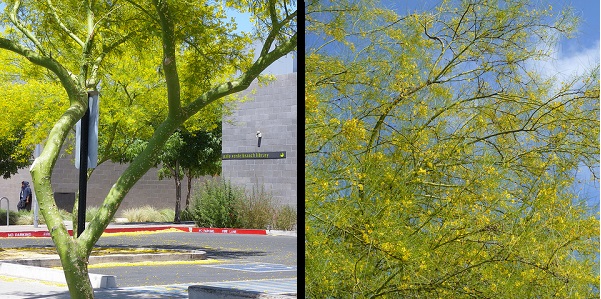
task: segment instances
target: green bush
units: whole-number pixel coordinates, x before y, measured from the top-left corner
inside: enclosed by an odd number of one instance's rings
[[[33,210],[28,212],[29,211],[22,210],[24,211],[19,211],[17,214],[17,219],[15,223],[17,225],[33,225],[34,215]],[[65,210],[60,209],[59,212],[60,215],[62,220],[66,220],[71,221],[72,219],[71,213]],[[40,212],[38,215],[38,224],[45,224],[45,220]]]
[[[98,207],[88,207],[87,209],[86,207],[85,220],[86,222],[90,222],[98,213],[99,209]]]
[[[20,214],[18,212],[14,211],[9,211],[9,224],[11,225],[16,225]],[[6,210],[4,209],[0,209],[0,225],[2,225],[6,226]]]
[[[296,229],[297,217],[297,213],[295,209],[287,205],[285,205],[278,208],[275,219],[274,229],[282,230],[286,230],[288,231]]]
[[[236,211],[236,207],[240,201],[244,198],[244,190],[234,186],[228,181],[217,179],[205,181],[196,191],[193,200],[193,208],[194,220],[199,227],[240,227],[239,219]]]
[[[127,209],[122,212],[122,217],[127,218],[129,222],[168,222],[173,221],[174,213],[172,210],[166,209],[160,211],[153,207],[149,206],[142,206],[144,207],[133,208]],[[164,211],[169,210],[169,213]]]
[[[272,224],[275,211],[272,195],[265,191],[264,187],[259,188],[253,187],[252,193],[245,196],[245,200],[239,201],[237,206],[236,213],[238,215],[241,228],[246,228],[265,229]]]
[[[195,221],[193,209],[194,208],[190,207],[187,209],[181,210],[180,215],[180,220],[183,221]]]
[[[255,186],[250,194],[246,194],[243,188],[234,186],[228,181],[216,179],[205,182],[195,189],[192,201],[192,209],[189,211],[182,211],[182,220],[186,217],[191,217],[199,227],[229,227],[259,229],[271,228],[285,230],[293,230],[296,228],[297,216],[296,210],[289,206],[278,206],[274,201],[271,193],[267,192],[264,187],[260,187]]]

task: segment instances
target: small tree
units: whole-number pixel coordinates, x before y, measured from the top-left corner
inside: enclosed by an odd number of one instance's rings
[[[169,138],[157,160],[155,166],[161,166],[158,173],[159,179],[168,178],[173,178],[175,183],[175,212],[174,223],[181,223],[181,182],[184,175],[187,177],[187,192],[184,210],[188,209],[190,202],[190,198],[192,179],[206,175],[218,175],[221,171],[221,125],[218,125],[215,129],[210,132],[200,131],[192,133],[190,132],[176,132]],[[144,150],[148,143],[141,140],[136,140],[128,149],[126,156],[128,161],[131,161]]]
[[[222,142],[222,129],[221,122],[218,122],[214,129],[209,131],[184,132],[182,136],[185,144],[181,152],[181,166],[187,178],[187,192],[184,211],[189,208],[190,202],[192,179],[208,175],[213,176],[220,175],[222,168],[221,164]]]

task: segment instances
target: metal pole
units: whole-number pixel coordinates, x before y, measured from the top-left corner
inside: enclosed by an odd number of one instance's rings
[[[81,121],[80,148],[79,159],[80,163],[79,168],[79,191],[78,210],[78,214],[77,237],[79,237],[85,228],[85,214],[86,204],[87,182],[88,154],[88,146],[89,124],[90,111],[89,106]]]
[[[39,207],[37,202],[37,198],[34,191],[33,193],[32,191],[32,207],[34,211],[33,212],[33,224],[34,228],[38,228],[39,226]],[[37,144],[35,149],[34,152],[34,160],[38,158],[41,153],[41,145]],[[35,185],[34,188],[35,190]]]
[[[39,226],[39,210],[37,202],[37,199],[35,195],[35,192],[32,192],[32,200],[33,216],[33,224],[34,228],[38,228]]]

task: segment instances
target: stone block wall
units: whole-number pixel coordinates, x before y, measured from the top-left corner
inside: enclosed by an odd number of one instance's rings
[[[153,168],[146,173],[130,191],[122,202],[116,216],[120,216],[120,212],[125,209],[149,205],[158,209],[175,207],[175,184],[173,179],[158,180],[157,169]],[[87,207],[101,206],[110,189],[127,166],[125,165],[106,162],[98,166],[93,173],[88,182],[87,193]],[[65,194],[77,193],[79,186],[79,171],[75,168],[72,155],[60,157],[57,162],[51,178],[54,194],[61,193],[60,197],[69,197]],[[9,199],[11,210],[16,210],[22,180],[31,182],[31,176],[28,169],[22,169],[19,173],[8,179],[0,179],[0,197],[5,196]],[[182,180],[182,209],[184,205],[187,186],[187,181]],[[0,207],[6,209],[6,200],[2,200]]]
[[[297,72],[275,76],[276,80],[265,86],[258,86],[255,81],[246,92],[250,100],[238,104],[232,115],[225,118],[223,125],[223,136],[222,153],[252,152],[271,152],[286,151],[286,159],[222,160],[222,176],[236,185],[245,187],[248,192],[252,192],[253,188],[258,189],[263,188],[267,191],[271,192],[275,201],[281,204],[286,204],[296,208],[297,204],[297,117]],[[257,130],[262,134],[261,147],[257,146]],[[253,95],[252,89],[257,89]]]

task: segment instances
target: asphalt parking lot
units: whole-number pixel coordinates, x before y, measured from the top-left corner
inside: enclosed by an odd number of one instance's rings
[[[297,236],[250,235],[234,234],[213,234],[182,232],[160,232],[146,233],[104,234],[95,245],[105,247],[138,248],[153,248],[178,250],[201,250],[206,252],[209,263],[197,262],[181,262],[154,264],[131,264],[123,263],[100,267],[90,266],[89,273],[115,275],[118,288],[123,291],[137,289],[155,290],[159,293],[167,291],[181,295],[185,293],[188,285],[198,284],[227,286],[231,284],[242,284],[246,281],[265,281],[267,285],[261,287],[268,290],[271,283],[275,289],[282,287],[287,290],[296,287],[297,267]],[[0,238],[0,248],[48,246],[54,246],[50,238]],[[188,298],[175,296],[169,298]]]

